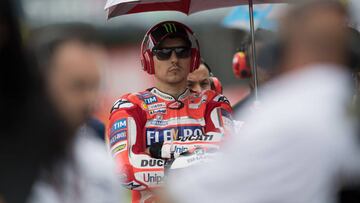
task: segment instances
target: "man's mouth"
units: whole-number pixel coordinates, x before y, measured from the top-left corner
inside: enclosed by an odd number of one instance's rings
[[[171,72],[179,71],[182,69],[178,66],[171,66],[168,71]]]

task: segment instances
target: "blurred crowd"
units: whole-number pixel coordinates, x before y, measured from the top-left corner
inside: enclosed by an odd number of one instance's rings
[[[280,202],[305,203],[360,202],[360,34],[356,25],[360,22],[357,9],[360,3],[356,1],[320,0],[306,0],[293,2],[279,20],[279,27],[276,32],[258,28],[254,34],[254,45],[250,34],[243,39],[232,59],[234,75],[240,80],[248,81],[250,93],[236,104],[231,104],[223,93],[222,81],[212,71],[218,67],[210,67],[200,53],[201,45],[189,27],[177,21],[165,21],[151,27],[145,35],[140,48],[142,68],[155,80],[154,87],[134,93],[119,95],[113,106],[109,106],[109,119],[105,124],[95,116],[94,112],[99,102],[102,73],[106,60],[104,47],[100,40],[96,29],[87,24],[79,23],[54,24],[29,31],[29,35],[25,39],[19,20],[16,4],[9,0],[2,0],[0,4],[0,114],[3,118],[0,124],[0,203],[24,202],[28,203],[117,202],[156,202],[160,203],[229,202],[254,203]]]

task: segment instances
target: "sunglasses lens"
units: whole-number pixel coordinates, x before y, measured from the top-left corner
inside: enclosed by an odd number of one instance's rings
[[[172,51],[172,49],[169,49],[166,48],[162,49],[158,49],[153,51],[156,56],[158,60],[167,60],[171,57]]]
[[[174,49],[177,57],[180,58],[188,58],[191,54],[191,49],[187,47],[183,47],[181,48],[176,48]]]
[[[191,48],[185,47],[173,47],[175,48],[170,48],[154,49],[153,52],[155,56],[156,56],[158,60],[168,60],[171,56],[173,51],[175,51],[176,56],[179,58],[186,58],[190,56],[191,54]]]

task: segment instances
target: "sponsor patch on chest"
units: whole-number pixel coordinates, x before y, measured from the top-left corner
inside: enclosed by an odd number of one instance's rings
[[[205,135],[201,126],[180,126],[182,127],[166,128],[147,128],[146,131],[146,145],[149,146],[153,144],[153,143],[157,143],[165,141],[171,141],[171,140],[184,142],[191,141],[210,141],[213,139],[211,135]]]
[[[149,105],[148,104],[148,109],[151,110],[161,109],[166,108],[166,106],[165,102],[159,102],[161,103],[156,103]]]
[[[156,96],[151,96],[153,97],[145,98],[143,99],[146,104],[148,105],[154,103],[158,101]]]

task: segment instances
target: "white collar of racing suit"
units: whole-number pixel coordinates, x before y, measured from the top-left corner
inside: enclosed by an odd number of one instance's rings
[[[161,91],[155,87],[154,87],[149,91],[153,94],[165,100],[172,101],[183,100],[191,94],[191,91],[187,88],[185,89],[183,93],[181,93],[177,99],[172,96],[172,95],[165,93]]]

